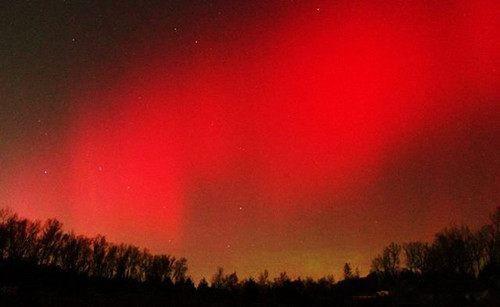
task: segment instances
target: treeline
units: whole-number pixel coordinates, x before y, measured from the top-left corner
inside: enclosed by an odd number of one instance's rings
[[[403,244],[392,243],[385,247],[380,255],[373,259],[371,269],[372,273],[383,277],[395,279],[402,273],[411,273],[423,276],[439,276],[443,278],[474,278],[491,271],[500,264],[500,209],[491,216],[491,223],[484,226],[477,231],[473,231],[466,226],[450,227],[436,234],[433,243],[421,242],[411,242]]]
[[[177,259],[169,255],[154,255],[133,245],[123,244],[118,245],[108,242],[104,236],[90,238],[70,232],[63,231],[62,225],[58,220],[50,219],[43,223],[22,218],[6,209],[1,209],[0,214],[0,261],[14,263],[19,262],[32,264],[44,267],[55,267],[64,271],[87,275],[95,278],[127,280],[156,284],[187,282],[187,260],[183,258]]]
[[[124,304],[227,305],[257,304],[264,305],[320,305],[369,303],[386,304],[430,304],[453,305],[480,301],[498,304],[500,280],[500,207],[491,217],[490,223],[474,231],[465,226],[447,228],[436,234],[432,242],[391,243],[373,260],[370,273],[365,277],[361,277],[358,269],[347,263],[343,266],[343,276],[336,282],[332,274],[319,279],[307,278],[291,278],[284,272],[272,278],[266,269],[255,278],[239,278],[235,271],[227,273],[220,267],[209,280],[203,278],[196,286],[187,273],[187,262],[185,258],[178,258],[168,255],[154,255],[133,245],[108,243],[103,236],[90,238],[63,231],[61,223],[51,218],[43,223],[22,218],[7,210],[0,210],[0,298],[13,287],[18,290],[27,284],[31,284],[24,293],[10,296],[11,302],[18,304],[21,297],[39,297],[28,304],[38,304],[48,298],[67,297],[55,304],[82,302],[84,298],[91,302]],[[55,286],[47,286],[53,281],[62,280],[57,296],[52,291]],[[35,279],[40,281],[35,287],[30,281]],[[73,292],[67,292],[69,284],[73,284]]]

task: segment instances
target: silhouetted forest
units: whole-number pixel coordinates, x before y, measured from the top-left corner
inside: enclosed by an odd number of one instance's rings
[[[495,306],[499,304],[500,274],[500,207],[491,216],[490,223],[474,231],[465,226],[447,228],[436,234],[433,242],[390,243],[372,262],[371,272],[364,278],[350,263],[345,263],[341,280],[336,282],[332,274],[316,280],[309,278],[292,279],[284,272],[273,278],[265,269],[257,278],[240,279],[235,272],[226,273],[223,268],[219,268],[209,281],[202,279],[196,286],[188,274],[187,259],[165,255],[156,255],[132,245],[109,243],[103,235],[91,238],[64,231],[59,220],[49,219],[43,223],[22,218],[6,209],[0,211],[0,305],[124,305],[128,306],[209,305],[215,306],[236,305],[308,305],[444,305],[448,306],[465,305]]]

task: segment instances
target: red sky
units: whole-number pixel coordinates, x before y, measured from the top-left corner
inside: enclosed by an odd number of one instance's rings
[[[231,5],[223,1],[209,8],[188,6],[172,19],[166,11],[140,21],[139,26],[115,47],[116,58],[78,67],[72,73],[62,98],[66,109],[46,147],[35,146],[36,150],[20,150],[44,137],[42,133],[4,143],[11,158],[6,160],[0,182],[2,203],[29,217],[57,216],[70,229],[90,235],[102,233],[114,241],[137,244],[156,252],[164,252],[187,257],[193,277],[210,276],[219,265],[247,277],[267,268],[272,274],[287,270],[292,276],[338,274],[344,262],[350,261],[366,273],[371,259],[389,241],[429,240],[436,231],[451,223],[482,224],[498,203],[499,145],[499,6],[495,1],[393,2],[381,3],[341,1],[284,2]],[[46,118],[32,123],[44,127]]]

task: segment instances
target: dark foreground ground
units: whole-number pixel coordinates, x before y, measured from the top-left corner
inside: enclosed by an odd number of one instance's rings
[[[195,287],[190,282],[157,286],[127,281],[93,279],[86,276],[61,271],[56,268],[43,268],[28,264],[2,262],[0,266],[0,306],[7,306],[500,306],[499,279],[491,276],[482,280],[416,280],[414,276],[400,277],[396,283],[385,283],[387,290],[380,291],[381,281],[372,276],[339,282],[327,287],[296,280],[286,282],[280,285],[262,286],[252,282],[239,283],[236,289],[219,289],[211,287]]]

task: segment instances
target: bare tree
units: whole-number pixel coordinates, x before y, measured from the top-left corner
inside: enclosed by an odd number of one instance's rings
[[[187,269],[187,259],[185,258],[181,258],[179,259],[174,261],[173,264],[172,268],[173,272],[173,280],[176,284],[177,283],[185,281],[186,277]]]
[[[344,280],[349,280],[354,278],[354,275],[352,270],[351,265],[350,263],[345,263],[343,268],[343,272]]]
[[[225,275],[224,274],[224,270],[222,267],[218,267],[216,272],[213,276],[211,280],[211,284],[212,288],[221,289],[224,287],[224,279]]]
[[[169,256],[163,255],[147,255],[146,258],[148,258],[149,265],[145,268],[145,279],[149,282],[156,284],[163,284],[166,280],[171,278],[172,268],[172,261]]]
[[[54,219],[47,220],[42,229],[42,234],[40,239],[40,243],[41,247],[40,250],[39,263],[43,265],[58,265],[58,260],[59,252],[61,248],[63,232],[62,229],[62,224],[58,221]]]
[[[105,277],[106,263],[105,263],[108,244],[104,236],[96,236],[92,241],[92,266],[93,264],[91,275],[99,277]]]
[[[278,277],[274,279],[274,285],[278,287],[281,287],[285,285],[286,284],[290,283],[290,278],[286,272],[281,272]]]
[[[261,287],[265,287],[269,286],[270,282],[269,281],[269,274],[268,270],[264,270],[264,271],[260,273],[257,279],[257,284],[261,286]]]
[[[419,273],[423,273],[427,271],[427,267],[430,249],[429,243],[415,242],[411,242],[406,244],[405,244],[403,248],[405,253],[406,265],[408,269],[414,272]]]

